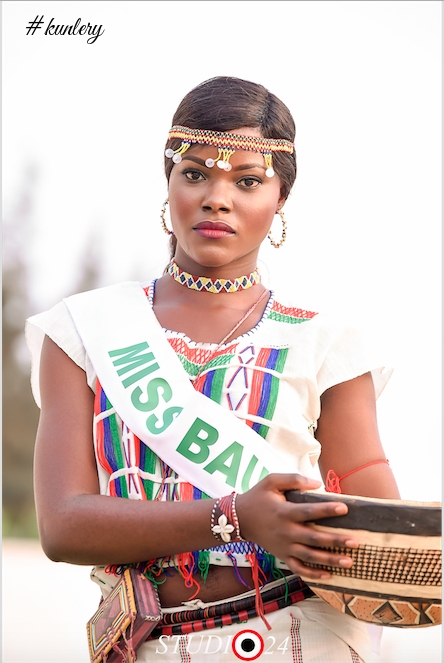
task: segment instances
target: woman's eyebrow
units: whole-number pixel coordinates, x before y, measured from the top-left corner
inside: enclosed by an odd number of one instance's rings
[[[205,161],[202,159],[196,156],[192,155],[184,155],[182,158],[182,160],[188,160],[193,161],[202,166],[205,166]]]
[[[263,170],[267,170],[266,169],[265,165],[257,163],[249,163],[247,164],[242,164],[237,166],[232,169],[235,170],[246,170],[254,168],[262,168]]]

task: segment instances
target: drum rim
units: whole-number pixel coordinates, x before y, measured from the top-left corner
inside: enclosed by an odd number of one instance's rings
[[[319,491],[304,491],[292,490],[285,493],[287,500],[297,503],[344,502],[348,507],[348,513],[344,515],[312,520],[315,524],[336,528],[367,530],[373,532],[387,532],[414,536],[441,536],[442,528],[442,508],[440,502],[417,502],[402,500],[394,500],[318,492]]]

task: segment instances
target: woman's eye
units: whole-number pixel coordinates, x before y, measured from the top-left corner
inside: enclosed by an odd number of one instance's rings
[[[199,171],[191,170],[187,170],[184,174],[186,178],[192,181],[198,181],[204,178],[203,174]]]
[[[261,184],[260,180],[255,178],[251,178],[247,177],[249,178],[244,178],[238,182],[240,185],[245,188],[255,188]]]

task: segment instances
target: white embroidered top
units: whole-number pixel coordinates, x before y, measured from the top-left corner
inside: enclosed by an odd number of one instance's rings
[[[320,453],[320,446],[313,434],[320,414],[320,396],[329,387],[371,371],[377,398],[384,387],[391,373],[372,358],[369,344],[360,328],[339,323],[324,316],[279,302],[272,292],[261,320],[253,329],[223,346],[223,351],[206,365],[207,353],[217,344],[195,343],[183,333],[165,329],[166,337],[191,380],[200,372],[199,390],[241,419],[280,452],[286,472],[297,472],[312,476]],[[96,454],[101,492],[140,500],[142,490],[150,500],[159,496],[158,490],[164,490],[161,499],[178,499],[188,491],[186,499],[195,499],[200,497],[189,493],[190,485],[170,470],[165,482],[165,467],[154,453],[134,437],[119,417],[115,415],[121,438],[117,443],[121,449],[120,457],[125,458],[128,466],[137,465],[137,472],[128,473],[123,478],[121,466],[115,465],[112,453],[105,468],[96,447]],[[48,311],[27,320],[27,338],[32,357],[32,386],[36,403],[40,405],[39,382],[39,360],[44,334],[50,336],[86,374],[87,384],[96,392],[96,374],[65,303],[61,302]],[[210,564],[229,565],[233,562],[224,554],[223,545],[210,550]],[[153,306],[155,282],[143,285],[147,296],[147,305]],[[233,552],[238,565],[249,565],[241,549]]]

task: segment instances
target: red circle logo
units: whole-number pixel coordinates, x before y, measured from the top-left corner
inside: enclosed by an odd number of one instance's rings
[[[241,630],[234,638],[232,644],[232,650],[236,657],[243,661],[252,661],[260,657],[264,649],[264,641],[261,635],[255,631],[251,630]]]

